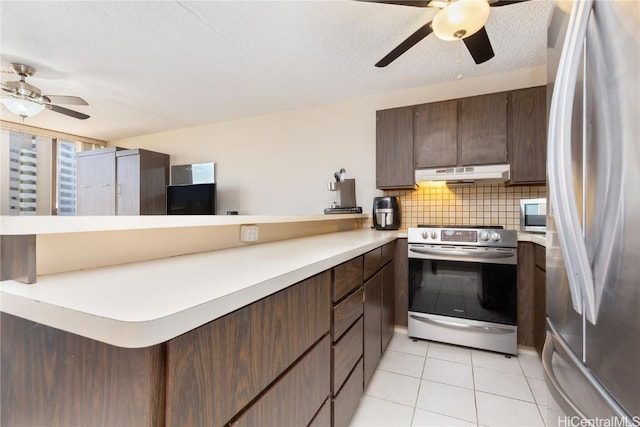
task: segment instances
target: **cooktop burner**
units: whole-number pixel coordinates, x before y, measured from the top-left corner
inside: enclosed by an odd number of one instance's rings
[[[450,229],[454,228],[459,229],[504,229],[504,226],[494,225],[434,225],[420,224],[416,226],[419,228],[445,228]]]

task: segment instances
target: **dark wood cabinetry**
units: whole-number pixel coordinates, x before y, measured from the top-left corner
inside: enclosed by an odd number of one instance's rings
[[[482,95],[386,110],[377,111],[377,189],[414,188],[413,170],[420,168],[430,168],[511,163],[511,183],[516,184],[544,183],[546,178],[546,87],[535,87],[526,89]]]
[[[394,255],[396,242],[392,242],[300,282],[168,341],[148,348],[132,349],[116,347],[3,313],[1,319],[1,425],[104,425],[166,426],[187,425],[319,425],[347,426],[393,332],[395,301]],[[371,277],[363,284],[365,264]]]
[[[167,426],[198,425],[222,425],[228,422],[265,389],[330,329],[330,299],[331,273],[326,271],[197,329],[169,341],[167,347]],[[309,393],[305,389],[297,390],[299,394]],[[327,394],[330,379],[327,372]],[[322,400],[312,414],[319,410]],[[328,348],[325,356],[329,359]],[[301,301],[309,302],[303,305]]]
[[[381,344],[382,314],[382,273],[378,272],[364,284],[364,387],[366,388],[382,355]]]
[[[498,164],[507,163],[507,92],[470,97],[458,100],[458,165]]]
[[[546,86],[511,91],[510,95],[509,110],[508,114],[509,118],[509,147],[511,170],[511,184],[544,184],[546,180],[546,143],[547,139],[546,100]]]
[[[529,242],[519,242],[518,247],[518,271],[517,275],[518,281],[518,344],[535,348],[541,355],[546,332],[546,282],[545,261],[546,249],[542,246]]]
[[[376,188],[383,189],[415,188],[413,149],[413,107],[408,107],[378,111],[376,115]]]
[[[534,345],[539,354],[542,354],[546,332],[546,248],[534,243],[535,272],[534,273],[534,324],[533,328],[534,340]]]
[[[408,242],[407,238],[400,238],[395,241],[395,258],[393,259],[394,271],[395,304],[394,315],[396,325],[408,327],[408,303],[409,299],[408,294],[409,272],[408,267]]]
[[[77,153],[77,215],[166,215],[166,188],[169,183],[169,173],[170,155],[140,149],[122,150],[110,148]]]
[[[414,156],[416,168],[431,168],[445,166],[456,166],[458,152],[457,147],[458,104],[457,100],[450,100],[414,106]]]

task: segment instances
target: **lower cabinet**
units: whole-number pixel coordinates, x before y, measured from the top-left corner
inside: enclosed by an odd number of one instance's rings
[[[541,355],[544,344],[546,329],[545,319],[546,315],[546,271],[545,262],[546,250],[543,246],[529,242],[518,242],[518,299],[517,303],[518,327],[518,344],[535,348]]]
[[[129,349],[116,347],[3,313],[0,323],[2,341],[1,356],[0,425],[50,425],[225,426],[348,426],[369,381],[393,333],[394,305],[394,279],[393,256],[395,249],[393,242],[382,247],[298,283],[166,342],[149,348]],[[365,255],[371,277],[364,283]]]
[[[201,425],[223,425],[229,423],[254,399],[269,387],[272,382],[286,371],[324,335],[330,332],[331,272],[324,272],[167,342],[167,411],[166,426]],[[292,392],[290,388],[297,384],[296,380],[290,380],[278,388],[282,392],[270,391],[268,402],[287,398],[291,395],[310,396],[309,386],[304,384]],[[311,412],[312,417],[329,394],[329,372],[327,368],[324,389],[318,393],[325,395]],[[262,412],[257,408],[249,419],[259,425],[270,425],[269,418],[262,422],[257,418]],[[274,416],[286,419],[297,415],[281,413]],[[330,357],[328,346],[323,354],[328,362]]]
[[[366,388],[370,380],[381,357],[382,351],[381,340],[382,320],[382,273],[380,271],[364,284],[364,387]]]

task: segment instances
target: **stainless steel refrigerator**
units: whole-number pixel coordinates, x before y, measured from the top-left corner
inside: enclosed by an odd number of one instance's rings
[[[547,385],[554,399],[550,400],[547,426],[597,425],[640,426],[640,58],[640,0],[578,0],[555,2],[548,30],[548,104],[549,108],[548,165],[549,207],[547,221],[547,336],[542,357]],[[590,420],[592,424],[578,424],[579,417]]]

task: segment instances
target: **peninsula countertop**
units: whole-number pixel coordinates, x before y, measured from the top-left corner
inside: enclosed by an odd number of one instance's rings
[[[159,344],[305,279],[376,248],[397,238],[399,232],[362,229],[332,233],[147,261],[39,276],[36,284],[24,284],[9,280],[0,282],[0,311],[120,347],[139,348]]]

